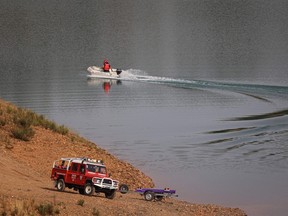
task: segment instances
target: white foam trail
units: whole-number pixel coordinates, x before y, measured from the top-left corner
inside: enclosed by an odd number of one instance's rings
[[[121,74],[121,78],[125,80],[151,82],[171,83],[182,83],[184,84],[195,83],[195,81],[191,81],[187,80],[170,78],[169,77],[165,77],[149,76],[145,71],[134,69],[129,69],[127,70],[123,70]]]
[[[137,77],[140,76],[147,76],[147,73],[145,71],[134,69],[129,69],[127,70],[123,70],[121,74],[121,78],[122,78],[126,80],[137,80]]]

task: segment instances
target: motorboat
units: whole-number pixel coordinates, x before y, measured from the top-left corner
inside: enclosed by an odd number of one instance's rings
[[[120,75],[122,71],[121,69],[110,69],[109,72],[104,72],[103,68],[101,67],[93,66],[91,66],[87,68],[88,75],[86,76],[89,78],[94,78],[111,79],[120,79]]]

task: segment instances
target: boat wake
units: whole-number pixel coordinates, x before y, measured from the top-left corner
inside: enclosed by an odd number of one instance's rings
[[[236,93],[259,100],[266,102],[272,102],[269,100],[269,96],[273,96],[273,98],[277,97],[280,99],[288,99],[288,86],[279,86],[267,85],[255,84],[235,83],[221,82],[202,80],[189,80],[172,78],[166,77],[150,76],[144,71],[132,69],[124,70],[121,75],[121,80],[131,81],[152,83],[157,84],[162,84],[171,86],[179,88],[192,89],[196,89],[194,88],[210,91],[215,91],[215,90],[232,92]]]

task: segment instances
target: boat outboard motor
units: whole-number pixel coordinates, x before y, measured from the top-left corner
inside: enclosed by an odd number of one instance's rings
[[[118,75],[120,75],[122,71],[121,69],[116,69],[117,76]]]

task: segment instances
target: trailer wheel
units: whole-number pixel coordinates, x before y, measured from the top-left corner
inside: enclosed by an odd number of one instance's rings
[[[105,197],[108,199],[114,199],[116,194],[116,190],[110,190],[110,191],[105,193]]]
[[[154,199],[155,195],[152,191],[148,191],[144,193],[144,197],[146,201],[152,201]]]
[[[129,191],[129,189],[127,185],[125,184],[121,184],[119,188],[120,193],[125,194]]]
[[[57,190],[60,191],[64,191],[65,187],[65,183],[63,179],[58,179],[56,185]]]
[[[94,193],[94,189],[95,190],[93,185],[90,183],[86,183],[84,187],[84,194],[90,196]]]

